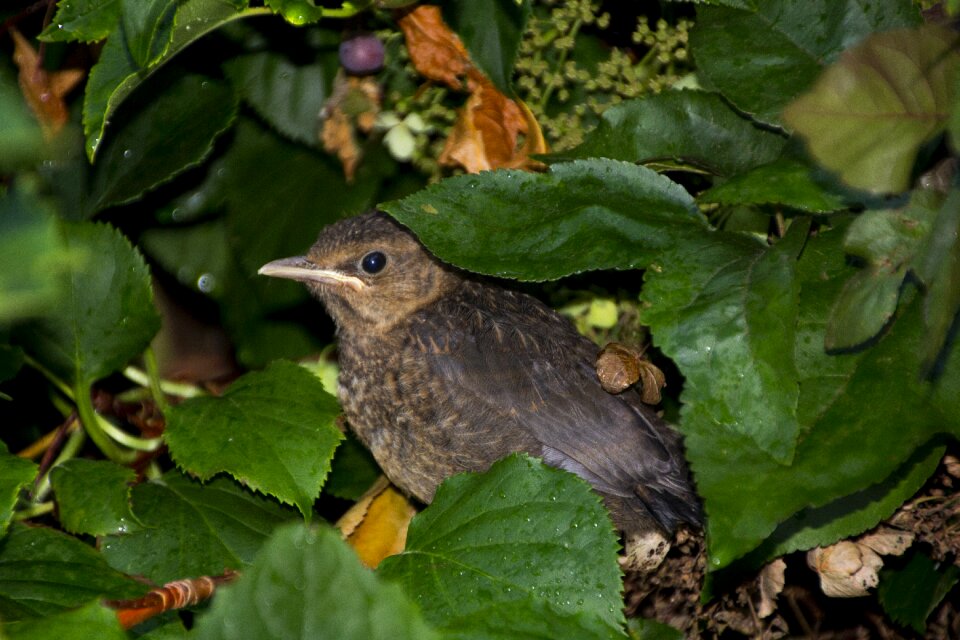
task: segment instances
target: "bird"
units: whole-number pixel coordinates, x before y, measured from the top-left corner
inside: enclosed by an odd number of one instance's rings
[[[339,365],[338,396],[349,426],[370,451],[388,478],[404,492],[429,505],[440,482],[460,472],[482,471],[509,453],[524,452],[585,479],[601,497],[618,529],[634,544],[653,538],[657,551],[642,550],[648,556],[665,554],[663,542],[680,526],[701,527],[703,513],[684,457],[681,436],[631,389],[616,395],[603,390],[596,373],[597,345],[577,331],[570,321],[534,297],[444,263],[429,252],[411,231],[383,212],[372,211],[327,225],[305,255],[272,261],[260,268],[259,274],[301,281],[322,304],[336,325]]]

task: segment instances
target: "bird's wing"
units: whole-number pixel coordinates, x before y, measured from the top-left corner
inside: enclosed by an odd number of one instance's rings
[[[465,413],[491,422],[491,430],[514,435],[519,432],[541,449],[529,452],[541,455],[548,464],[571,471],[589,481],[600,493],[623,497],[640,497],[665,528],[672,529],[678,520],[695,522],[699,517],[696,498],[692,495],[678,437],[632,390],[619,397],[605,392],[598,382],[593,365],[597,350],[590,341],[576,333],[566,320],[531,299],[504,292],[511,297],[495,312],[469,304],[452,307],[420,319],[414,331],[423,348],[421,353],[434,379],[446,386],[446,393],[456,398]]]

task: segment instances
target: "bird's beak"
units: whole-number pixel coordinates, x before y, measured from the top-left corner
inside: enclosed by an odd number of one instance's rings
[[[317,283],[321,284],[346,286],[356,291],[366,288],[366,283],[355,276],[348,275],[336,270],[324,269],[319,267],[304,256],[296,256],[272,261],[261,267],[257,273],[261,275],[290,279],[306,283]]]

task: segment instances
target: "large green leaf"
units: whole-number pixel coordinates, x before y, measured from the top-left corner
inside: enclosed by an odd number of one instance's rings
[[[5,533],[11,521],[13,514],[13,510],[18,500],[20,493],[35,477],[37,473],[37,465],[31,461],[19,457],[9,453],[5,444],[0,441],[0,537]]]
[[[200,163],[211,152],[214,139],[229,127],[236,115],[237,101],[227,83],[203,75],[178,73],[161,86],[155,95],[116,129],[114,137],[101,148],[93,173],[89,208],[91,213],[109,206],[132,201],[186,169]]]
[[[462,40],[470,55],[471,60],[490,78],[500,91],[508,95],[513,93],[511,85],[514,63],[530,12],[530,0],[451,0],[442,4],[444,19]]]
[[[168,410],[165,437],[172,456],[180,467],[205,480],[220,472],[228,472],[247,486],[297,506],[307,519],[329,471],[334,452],[343,435],[334,423],[340,411],[337,401],[324,390],[320,381],[311,373],[293,363],[277,361],[263,371],[250,373],[235,381],[221,397],[192,398]]]
[[[97,63],[91,70],[85,93],[83,112],[83,121],[87,155],[92,161],[100,148],[106,124],[118,107],[144,80],[185,47],[210,32],[234,20],[256,15],[262,15],[268,10],[261,8],[244,8],[229,0],[185,0],[182,4],[178,4],[169,45],[162,56],[151,65],[146,67],[138,65],[122,33],[118,32],[108,38]]]
[[[789,235],[770,248],[731,234],[716,235],[695,243],[688,243],[662,255],[648,273],[642,299],[650,306],[643,312],[643,321],[653,329],[657,345],[675,360],[685,377],[683,399],[689,410],[695,409],[714,423],[715,427],[745,436],[758,448],[783,465],[791,462],[800,427],[796,414],[799,393],[798,376],[793,357],[799,291],[793,267],[805,241],[810,222],[799,219],[791,227]]]
[[[812,0],[805,2],[786,0],[766,0],[741,9],[725,7],[699,7],[695,26],[690,35],[691,48],[700,73],[740,109],[762,121],[777,124],[782,108],[814,82],[824,64],[833,61],[839,53],[873,32],[899,27],[914,26],[920,22],[917,11],[909,0]]]
[[[85,253],[89,258],[81,265],[73,266],[66,275],[61,295],[57,300],[55,311],[17,330],[15,335],[25,349],[51,371],[75,387],[82,387],[119,369],[145,348],[159,327],[159,318],[153,304],[148,270],[141,256],[117,230],[105,224],[83,223],[62,223],[62,242],[68,251]]]
[[[225,221],[221,218],[211,221],[185,227],[154,227],[147,230],[140,236],[140,245],[145,253],[182,284],[217,299],[223,296],[224,288],[230,279],[230,270],[233,265],[230,254]]]
[[[123,0],[123,9],[121,19],[121,32],[126,41],[127,48],[135,64],[144,68],[153,64],[165,54],[170,44],[178,0]]]
[[[143,575],[159,584],[187,577],[222,574],[225,569],[239,569],[250,563],[266,539],[279,524],[297,517],[294,511],[242,488],[228,478],[218,478],[204,485],[172,471],[164,475],[161,481],[144,483],[135,487],[132,496],[134,514],[144,526],[131,532],[103,537],[100,549],[110,565],[130,574]]]
[[[960,67],[960,54],[956,53],[957,33],[944,27],[929,25],[919,29],[904,29],[874,35],[847,52],[824,72],[812,89],[790,104],[784,112],[784,121],[806,139],[812,154],[823,166],[838,173],[841,179],[856,188],[874,192],[900,192],[909,187],[914,162],[920,146],[945,127],[956,92],[956,80]]]
[[[342,640],[433,640],[440,636],[425,624],[417,608],[398,587],[387,583],[362,566],[353,551],[343,542],[339,533],[329,528],[311,529],[301,523],[280,528],[263,547],[253,564],[236,583],[219,590],[212,607],[198,619],[195,635],[202,640],[265,638],[284,640],[327,638]]]
[[[57,503],[61,523],[67,531],[98,536],[113,533],[123,533],[138,528],[139,524],[130,509],[130,486],[137,479],[133,470],[108,461],[80,459],[71,459],[53,468],[50,477]]]
[[[123,7],[122,0],[71,0],[57,2],[57,11],[50,23],[40,35],[39,39],[47,42],[66,41],[92,42],[106,38],[117,26]]]
[[[118,599],[138,597],[148,590],[145,586],[110,568],[99,553],[79,540],[48,528],[16,526],[0,542],[0,620],[13,621],[44,616],[88,603],[103,597]]]
[[[960,431],[960,351],[954,349],[936,386],[919,379],[919,350],[925,339],[916,299],[875,347],[859,354],[827,355],[823,343],[828,308],[855,269],[845,264],[840,247],[843,228],[822,232],[808,242],[797,265],[797,279],[801,288],[794,350],[800,386],[797,414],[802,433],[791,466],[778,464],[749,438],[718,422],[708,388],[702,398],[690,395],[689,382],[681,397],[684,402],[681,425],[698,488],[705,501],[712,567],[718,568],[756,547],[778,524],[804,508],[825,505],[885,480],[936,433]],[[649,272],[644,298],[664,308],[644,317],[651,322],[655,340],[679,364],[687,380],[713,365],[716,389],[738,383],[741,372],[736,366],[724,367],[704,352],[697,358],[686,355],[697,347],[676,342],[668,308],[689,296],[690,277],[678,272]],[[686,273],[713,272],[716,252],[701,251],[689,253]],[[723,336],[728,330],[726,322],[711,322],[700,327],[708,335]],[[753,403],[736,408],[738,412],[750,410]]]
[[[824,547],[840,540],[858,535],[872,528],[890,516],[919,490],[936,470],[944,454],[944,446],[918,450],[914,456],[882,482],[818,508],[804,509],[779,525],[772,535],[751,556],[757,566],[798,550],[806,550],[818,546]]]
[[[587,134],[583,143],[573,149],[547,156],[548,161],[595,157],[604,157],[632,162],[653,163],[671,162],[722,176],[731,176],[776,159],[784,145],[784,137],[758,127],[733,111],[717,94],[698,91],[667,91],[651,97],[623,102],[604,111],[598,127]]]
[[[57,613],[40,618],[25,620],[5,625],[0,625],[0,632],[6,640],[49,640],[53,638],[95,638],[99,640],[126,640],[128,636],[121,627],[115,612],[96,602],[91,602],[77,609]]]
[[[584,481],[569,473],[554,469],[524,455],[511,455],[482,474],[462,474],[446,480],[438,489],[433,503],[411,522],[404,553],[384,559],[378,570],[381,575],[400,582],[407,593],[415,594],[427,620],[456,638],[622,638],[624,621],[621,599],[621,577],[616,557],[617,537],[599,498]]]
[[[225,66],[225,72],[243,99],[253,107],[261,117],[283,134],[299,142],[316,147],[319,142],[318,116],[326,98],[326,68],[322,63],[296,67],[283,56],[272,52],[262,52],[232,59]]]
[[[592,269],[645,267],[659,252],[690,239],[710,235],[688,192],[677,184],[644,167],[613,160],[595,159],[556,164],[545,174],[503,170],[447,179],[398,201],[390,202],[379,206],[415,231],[422,242],[439,258],[474,272],[526,280],[548,280]]]

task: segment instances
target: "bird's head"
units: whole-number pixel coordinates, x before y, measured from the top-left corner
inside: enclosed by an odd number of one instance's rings
[[[259,269],[258,274],[295,280],[305,283],[314,296],[321,300],[342,332],[386,330],[410,314],[441,297],[456,287],[460,277],[451,269],[432,256],[408,230],[383,213],[374,212],[333,223],[324,229],[306,255],[272,261]]]

